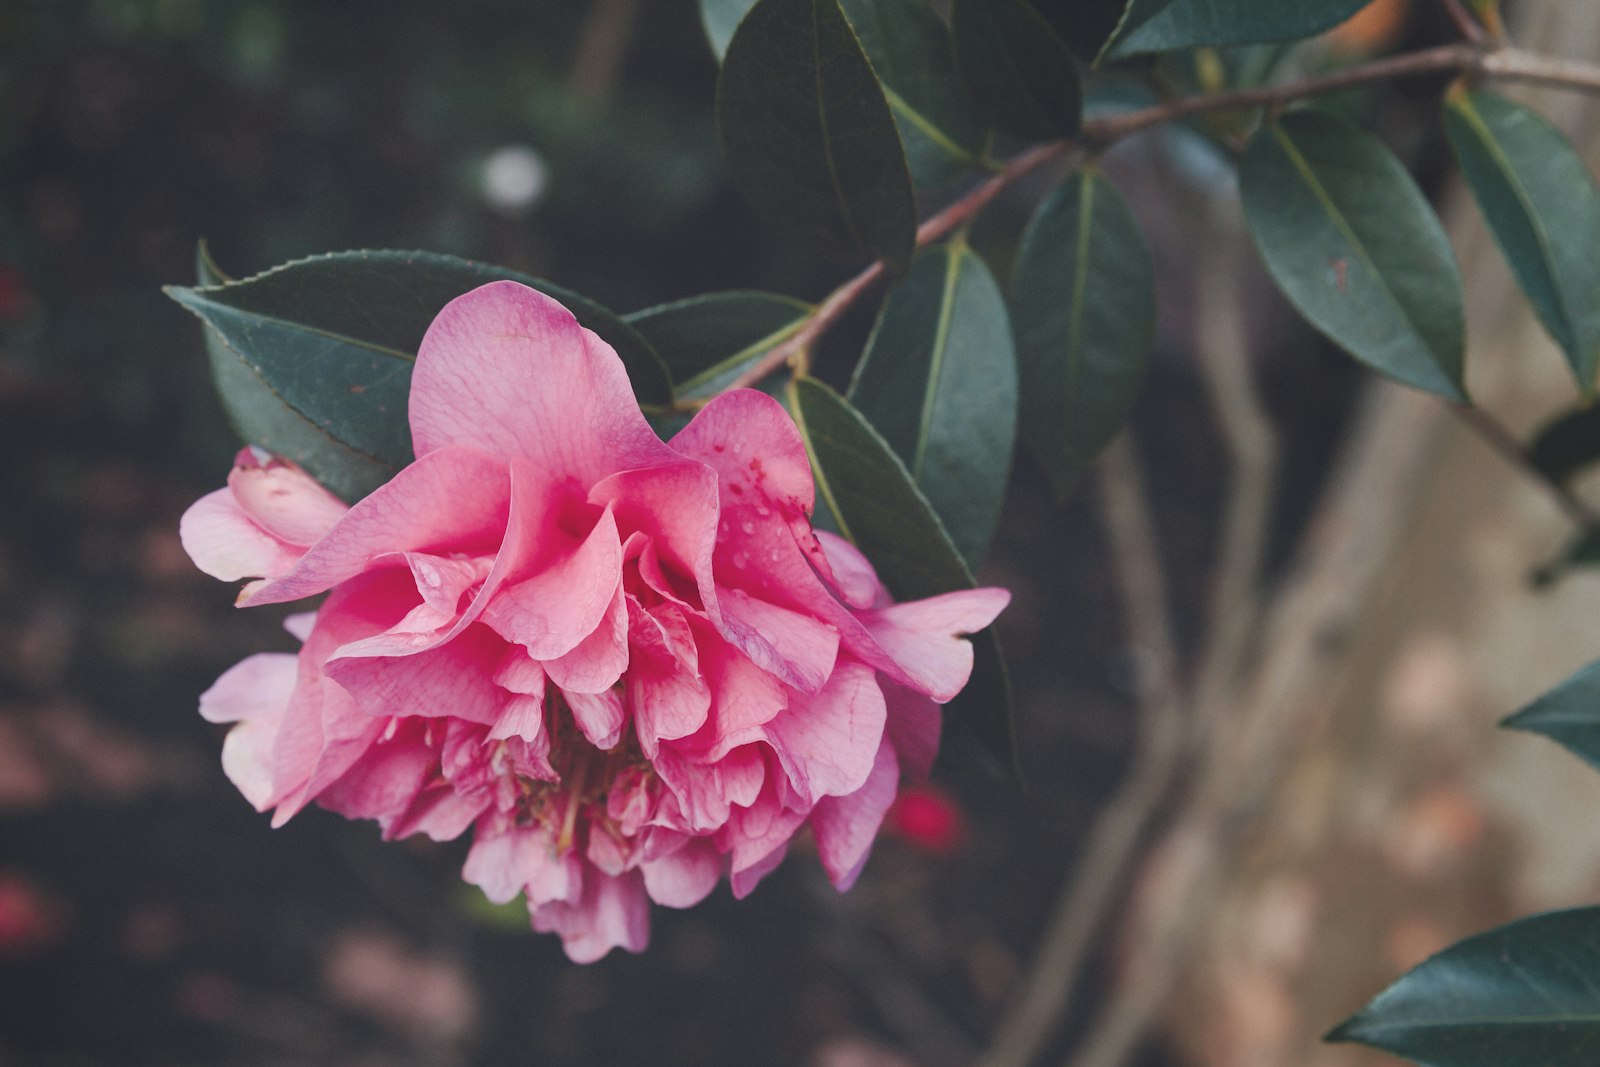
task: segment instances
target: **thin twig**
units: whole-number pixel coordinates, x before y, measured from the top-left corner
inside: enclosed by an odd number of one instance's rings
[[[932,243],[969,221],[1001,192],[1026,174],[1066,153],[1071,145],[1063,141],[1038,145],[1010,159],[996,174],[980,183],[919,226],[916,235],[917,248]],[[877,261],[837,288],[822,301],[804,326],[786,341],[773,349],[730,383],[727,389],[752,386],[808,348],[826,332],[860,295],[883,276],[885,268],[882,261]]]
[[[1472,42],[1482,42],[1485,37],[1485,31],[1460,0],[1441,0],[1443,7],[1463,37]]]
[[[1277,435],[1263,407],[1249,362],[1237,281],[1241,230],[1218,218],[1208,236],[1220,253],[1214,268],[1200,272],[1196,332],[1197,355],[1209,405],[1226,445],[1230,461],[1228,497],[1206,628],[1207,639],[1196,660],[1194,733],[1204,738],[1228,711],[1232,688],[1242,669],[1262,611],[1256,587],[1264,560],[1277,466]]]
[[[1184,718],[1177,657],[1165,591],[1166,586],[1141,471],[1126,433],[1108,446],[1098,465],[1101,508],[1130,645],[1140,653],[1139,734],[1131,764],[1114,798],[1102,809],[1049,922],[1042,945],[1013,1008],[999,1026],[983,1067],[1024,1067],[1037,1056],[1072,997],[1088,956],[1105,930],[1127,868],[1151,820],[1168,793],[1180,764]]]
[[[1285,84],[1176,98],[1147,108],[1085,122],[1077,139],[1039,144],[1011,158],[998,171],[918,226],[915,242],[918,248],[938,240],[972,219],[1001,192],[1042,165],[1063,156],[1074,148],[1100,150],[1122,138],[1151,127],[1209,112],[1276,106],[1372,82],[1451,72],[1600,92],[1600,66],[1546,57],[1507,48],[1486,49],[1474,44],[1454,44],[1385,58],[1328,75]],[[807,350],[885,273],[885,265],[878,260],[827,295],[800,330],[741,373],[725,389],[750,387]],[[689,409],[705,404],[705,399],[684,401],[680,406]]]

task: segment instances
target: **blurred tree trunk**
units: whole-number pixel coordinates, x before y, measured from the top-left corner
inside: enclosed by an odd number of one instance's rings
[[[1187,1061],[1212,1067],[1355,1067],[1397,1063],[1393,1058],[1347,1046],[1321,1046],[1318,1037],[1413,964],[1459,938],[1529,912],[1600,900],[1600,776],[1543,738],[1497,730],[1496,721],[1600,654],[1600,572],[1579,573],[1544,591],[1531,588],[1529,574],[1560,552],[1571,526],[1539,485],[1495,453],[1435,399],[1380,383],[1376,424],[1401,427],[1421,466],[1415,486],[1375,478],[1372,493],[1411,493],[1406,520],[1353,627],[1343,635],[1333,674],[1311,675],[1296,700],[1317,705],[1241,850],[1229,854],[1219,906],[1191,919],[1201,926],[1199,945],[1166,1018],[1168,1036]],[[1518,291],[1466,191],[1455,184],[1443,211],[1464,271],[1469,327],[1468,387],[1475,399],[1525,440],[1547,418],[1578,403],[1571,374]],[[1522,47],[1567,56],[1600,40],[1600,3],[1525,4],[1513,12],[1512,36]],[[1600,101],[1574,93],[1514,92],[1571,135],[1593,164],[1600,161]],[[1146,889],[1161,880],[1158,861],[1145,870]]]

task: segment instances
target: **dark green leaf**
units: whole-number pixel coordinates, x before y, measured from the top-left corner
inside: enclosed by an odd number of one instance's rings
[[[1144,377],[1154,333],[1155,309],[1153,266],[1137,222],[1117,193],[1096,170],[1072,174],[1038,206],[1023,236],[1011,289],[1022,385],[1022,416],[1025,435],[1062,495],[1069,492],[1086,466],[1125,422]]]
[[[977,102],[1000,128],[1026,139],[1045,140],[1074,136],[1081,125],[1082,96],[1073,56],[1048,22],[1025,0],[954,0],[951,25],[958,65]]]
[[[1554,419],[1541,428],[1527,449],[1528,462],[1545,477],[1560,483],[1566,483],[1575,475],[1600,460],[1600,407],[1584,407],[1566,413]]]
[[[964,91],[957,70],[948,29],[925,0],[842,0],[842,5],[881,84],[899,130],[911,171],[920,186],[945,184],[982,159],[986,132],[984,123]]]
[[[890,290],[852,384],[849,398],[906,465],[912,477],[935,510],[967,563],[975,567],[982,559],[995,529],[1006,488],[1016,430],[1017,374],[1011,331],[1003,296],[984,262],[962,243],[928,249],[914,260],[907,277]]]
[[[840,532],[858,546],[873,563],[885,585],[898,600],[916,599],[973,586],[972,576],[928,502],[894,452],[851,405],[825,384],[803,377],[792,381],[785,392],[788,405],[804,438],[817,480],[819,503],[825,503],[837,521]],[[1016,751],[1009,690],[993,628],[974,636],[975,666],[970,683],[948,708],[1003,766],[1016,769]]]
[[[1103,55],[1119,58],[1142,53],[1183,49],[1206,45],[1235,45],[1304,38],[1330,29],[1354,14],[1371,0],[1294,0],[1290,2],[1262,3],[1258,0],[1131,0]]]
[[[694,297],[632,313],[624,319],[650,343],[666,365],[679,398],[712,397],[774,347],[796,334],[815,310],[814,306],[782,295],[752,291],[729,291]]]
[[[1446,125],[1457,159],[1487,223],[1520,286],[1554,340],[1562,348],[1585,394],[1593,392],[1600,347],[1600,194],[1585,163],[1562,134],[1536,113],[1490,92],[1478,92],[1453,95],[1446,108]]]
[[[1591,1067],[1600,1048],[1600,909],[1585,908],[1533,916],[1459,942],[1411,970],[1328,1036],[1328,1040],[1361,1042],[1412,1059],[1424,1067]]]
[[[1063,41],[1079,59],[1086,63],[1095,60],[1119,23],[1126,7],[1127,0],[1034,0],[1034,7],[1055,29]]]
[[[760,0],[739,25],[726,54],[717,92],[717,122],[736,180],[757,207],[804,235],[849,253],[883,260],[898,274],[909,262],[915,245],[916,205],[905,157],[888,103],[854,32],[836,0]]]
[[[346,499],[360,496],[412,459],[406,405],[415,350],[433,317],[450,299],[491,280],[510,278],[552,294],[619,351],[642,398],[657,404],[670,403],[671,391],[665,370],[642,337],[602,307],[533,277],[461,259],[427,253],[370,251],[333,254],[297,261],[245,280],[218,286],[168,289],[170,295],[205,321],[213,373],[232,420],[243,437],[301,464]]]
[[[1501,726],[1542,734],[1556,741],[1593,766],[1600,770],[1600,660],[1586,666],[1571,677],[1503,721]]]
[[[1465,398],[1461,386],[1464,322],[1460,275],[1442,226],[1402,164],[1378,140],[1335,118],[1313,110],[1301,110],[1263,126],[1246,151],[1240,174],[1241,194],[1250,231],[1274,281],[1309,322],[1365,364],[1400,381],[1457,400]]]
[[[700,0],[700,10],[703,27],[714,54],[719,62],[723,59],[738,24],[754,5],[755,0]]]

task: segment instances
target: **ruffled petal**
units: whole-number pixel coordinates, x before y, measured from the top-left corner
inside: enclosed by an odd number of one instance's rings
[[[887,706],[873,670],[852,660],[840,664],[826,686],[814,696],[797,698],[788,709],[763,728],[793,789],[808,805],[827,795],[842,796],[859,789],[868,777],[884,734]]]
[[[621,582],[622,548],[612,511],[608,507],[584,540],[525,579],[504,586],[488,601],[481,619],[508,640],[526,648],[530,656],[540,660],[556,659],[575,648],[599,626]]]
[[[592,870],[584,880],[582,898],[576,903],[557,902],[530,909],[535,930],[559,933],[568,957],[576,963],[595,962],[617,946],[636,953],[647,947],[649,937],[648,902],[641,873],[635,869],[617,876],[608,876]]]
[[[610,689],[618,680],[629,664],[628,631],[628,610],[624,593],[619,585],[600,625],[572,650],[543,664],[551,680],[564,690],[571,692],[600,693]]]
[[[422,457],[354,506],[284,575],[247,591],[240,605],[286,602],[317,594],[364,571],[376,558],[397,553],[443,551],[492,553],[507,531],[510,495],[508,463],[503,459],[466,449],[451,448]]]

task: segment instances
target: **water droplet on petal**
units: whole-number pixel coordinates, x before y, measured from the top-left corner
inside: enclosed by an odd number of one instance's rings
[[[743,551],[737,551],[732,556],[732,563],[735,568],[740,569],[744,569],[749,563],[749,554]]]
[[[740,525],[741,531],[746,535],[752,535],[755,531],[755,526],[753,522],[749,520],[744,520]]]
[[[765,504],[761,504],[756,507],[756,513],[759,517],[764,518],[770,517],[772,514],[772,509]]]
[[[775,563],[780,560],[781,556],[780,550],[776,548],[773,548],[768,551],[767,558],[770,563]]]

